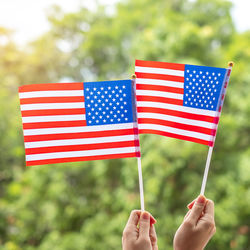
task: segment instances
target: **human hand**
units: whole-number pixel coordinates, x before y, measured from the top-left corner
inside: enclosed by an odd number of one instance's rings
[[[156,221],[152,215],[150,215],[147,211],[143,212],[139,210],[133,210],[131,213],[127,223],[123,232],[122,240],[123,250],[158,250],[157,243],[157,239],[156,232],[154,226],[156,222]],[[139,228],[138,226],[139,223]]]
[[[182,224],[181,224],[176,233],[174,239],[174,250],[202,250],[207,244],[210,239],[214,234],[216,230],[214,219],[214,205],[213,201],[207,199],[203,196],[200,195],[197,199],[187,206],[191,209],[187,213]]]

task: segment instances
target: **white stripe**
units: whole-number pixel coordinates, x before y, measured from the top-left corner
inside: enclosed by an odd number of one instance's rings
[[[134,124],[132,123],[122,123],[120,124],[115,124],[96,126],[87,126],[75,127],[55,128],[35,129],[24,129],[23,132],[24,132],[24,136],[35,135],[55,134],[73,133],[88,132],[106,131],[113,130],[118,130],[134,128]]]
[[[23,92],[19,93],[19,95],[20,99],[27,98],[44,97],[60,97],[77,96],[82,96],[84,95],[83,90],[68,90],[64,91],[56,90],[54,91],[37,91]]]
[[[136,78],[136,84],[145,84],[161,86],[173,87],[180,88],[184,88],[184,83],[182,82],[170,81],[164,80],[152,79]]]
[[[24,123],[34,123],[45,122],[62,121],[74,121],[85,120],[85,115],[83,114],[81,115],[58,115],[44,116],[40,116],[22,117],[23,124]]]
[[[39,110],[56,109],[70,109],[79,108],[83,108],[85,107],[84,102],[74,102],[72,103],[52,103],[34,104],[24,104],[19,107],[21,107],[21,111],[32,110]]]
[[[77,145],[81,145],[102,143],[115,142],[129,141],[133,141],[135,140],[135,136],[133,135],[124,135],[122,136],[114,136],[104,137],[90,138],[78,139],[58,140],[44,141],[30,142],[26,142],[25,144],[25,148],[32,148],[49,147],[58,146]]]
[[[127,153],[131,153],[135,152],[135,147],[127,147],[125,148],[119,148],[103,149],[79,151],[66,152],[48,153],[40,154],[36,154],[26,155],[26,161],[46,160],[47,159],[67,158],[75,157],[94,156],[103,155],[118,154]]]
[[[218,112],[216,111],[206,110],[187,107],[179,105],[169,104],[157,102],[151,102],[141,101],[137,101],[137,107],[152,107],[166,109],[185,112],[192,114],[196,114],[209,116],[216,117],[218,116]]]
[[[144,90],[136,90],[136,95],[139,96],[146,96],[163,97],[175,99],[179,99],[182,100],[183,98],[183,94],[179,94],[167,92],[160,91]]]
[[[191,119],[182,118],[180,117],[167,115],[163,114],[153,113],[147,113],[141,112],[143,113],[138,113],[138,118],[145,118],[158,119],[162,120],[175,122],[183,124],[196,126],[212,129],[216,128],[215,127],[215,125],[216,124],[203,121],[199,121]]]
[[[171,69],[159,68],[147,67],[135,66],[135,72],[142,73],[146,73],[161,74],[177,76],[181,76],[184,77],[184,71],[182,70],[175,70]]]
[[[179,129],[165,126],[161,125],[149,124],[139,124],[139,130],[142,129],[146,129],[162,131],[174,134],[186,136],[190,137],[204,140],[209,141],[211,140],[212,136],[196,132]]]

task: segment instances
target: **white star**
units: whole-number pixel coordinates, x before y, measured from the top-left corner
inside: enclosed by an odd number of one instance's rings
[[[95,119],[95,116],[92,116],[92,119]]]
[[[191,105],[193,105],[193,102],[190,102]]]
[[[108,90],[112,89],[110,88],[112,87],[108,86]]]
[[[203,107],[203,104],[201,104],[201,107]]]
[[[122,106],[119,108],[123,109],[125,107]]]
[[[104,118],[103,122],[105,123],[106,121]]]
[[[114,117],[116,118],[117,116],[115,113]]]
[[[103,116],[100,115],[99,117],[101,120]]]
[[[218,73],[218,77],[219,76],[222,74]]]
[[[90,99],[89,95],[88,97],[87,95],[87,99]]]
[[[93,92],[91,90],[90,95],[93,95]]]
[[[189,90],[189,93],[193,92],[191,91],[193,90]]]
[[[188,96],[187,92],[185,95]]]
[[[89,104],[86,106],[90,107],[92,105]]]
[[[91,114],[89,111],[88,115],[90,116]]]
[[[188,81],[189,79],[187,76],[186,80]]]
[[[121,114],[121,117],[124,117],[124,114]]]
[[[109,107],[106,107],[106,110],[109,110]]]
[[[102,106],[105,106],[104,102],[103,104],[102,102]]]
[[[89,91],[89,88],[86,88],[86,91]]]
[[[92,89],[95,91],[98,89],[94,88]]]
[[[126,122],[128,119],[129,118],[125,118]]]
[[[108,118],[111,116],[107,115],[107,119]]]
[[[187,70],[187,73],[189,73],[189,70]]]
[[[122,90],[119,90],[119,93],[122,93]]]
[[[125,113],[127,113],[127,110],[124,110]]]
[[[102,95],[101,98],[104,98],[104,95]]]
[[[98,115],[98,112],[95,112],[96,115]]]
[[[110,114],[113,114],[113,111],[111,109]]]
[[[124,98],[120,98],[120,101],[124,100],[122,99]]]
[[[115,86],[115,89],[118,89],[118,86]]]
[[[109,91],[104,91],[105,94],[109,93],[107,92]]]
[[[114,105],[113,109],[115,110],[116,108]]]
[[[213,75],[215,75],[214,71],[212,74]]]
[[[192,80],[195,82],[195,79]]]
[[[198,76],[200,75],[196,75],[196,78],[200,77]]]
[[[189,87],[187,84],[186,88],[188,89]]]
[[[91,108],[91,111],[94,111],[94,108]]]
[[[211,105],[211,109],[212,108],[215,106]]]
[[[194,104],[197,106],[198,106],[198,103]]]
[[[117,107],[120,103],[118,102],[116,103]]]
[[[105,111],[102,112],[104,116],[106,113]]]
[[[105,88],[102,87],[99,89],[103,90]]]
[[[91,119],[89,122],[90,123],[92,123]]]
[[[112,100],[114,103],[116,99],[114,98]]]
[[[200,74],[202,74],[202,71],[200,71]]]
[[[124,102],[124,105],[128,104],[126,103],[128,102]]]
[[[101,101],[99,98],[98,102],[100,103]]]
[[[95,102],[93,101],[95,100],[91,100],[91,103]]]
[[[118,93],[117,95],[116,93],[116,97],[119,97]]]
[[[122,88],[125,89],[125,85],[123,85]]]
[[[116,120],[120,121],[122,119],[119,118]]]
[[[126,97],[126,94],[123,94],[124,97]]]
[[[99,123],[99,120],[96,120],[96,123]]]
[[[113,119],[110,119],[111,122],[113,122]]]
[[[207,75],[210,73],[206,72],[206,76]]]
[[[192,74],[190,74],[190,77],[192,77]]]
[[[185,104],[187,104],[187,101],[185,101]]]
[[[108,99],[105,99],[105,102],[108,102]]]
[[[200,80],[199,78],[199,82],[202,82],[201,78]]]
[[[109,106],[112,106],[112,103],[110,101]]]
[[[98,91],[97,94],[100,94],[102,92]]]
[[[205,79],[205,76],[203,76],[203,79]]]
[[[112,91],[113,95],[115,92],[113,89]]]

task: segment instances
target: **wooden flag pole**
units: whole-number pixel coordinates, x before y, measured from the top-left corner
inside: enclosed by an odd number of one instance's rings
[[[139,183],[140,201],[141,207],[141,211],[145,211],[144,201],[144,197],[143,180],[142,174],[141,159],[141,154],[139,154],[138,158],[137,156],[138,171]],[[136,113],[136,124],[137,134],[138,132],[138,127],[137,110],[136,93],[136,75],[133,74],[132,77],[134,93],[135,101]],[[138,142],[139,140],[139,133],[138,136]],[[140,143],[139,145],[139,150],[140,148]]]
[[[214,146],[210,146],[208,152],[205,168],[203,177],[201,189],[200,194],[203,195],[204,195],[206,186],[209,169],[212,155]],[[220,117],[224,100],[226,92],[228,81],[229,83],[229,80],[232,68],[234,65],[233,61],[228,63],[227,75],[225,81],[225,85],[224,89],[223,98],[221,100],[221,109],[219,111],[219,117]],[[215,143],[216,135],[216,134],[215,133],[214,141]],[[217,132],[217,127],[216,130]]]

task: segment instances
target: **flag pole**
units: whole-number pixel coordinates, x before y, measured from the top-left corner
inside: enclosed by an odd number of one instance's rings
[[[215,141],[216,137],[216,134],[215,134],[213,141],[213,146],[209,146],[209,148],[206,163],[203,177],[202,184],[201,188],[200,195],[204,195],[207,181],[208,174],[210,166],[211,159],[213,151]],[[220,118],[221,113],[225,97],[226,93],[227,87],[232,69],[233,65],[234,67],[234,62],[230,61],[232,62],[228,62],[227,74],[225,79],[224,88],[221,95],[221,99],[220,104],[218,118]],[[217,134],[217,129],[218,125],[216,125],[216,132]]]
[[[141,155],[140,150],[139,151],[139,153],[137,157],[138,171],[139,183],[140,201],[141,207],[141,211],[145,211],[144,198],[143,180],[142,174],[141,159]],[[138,143],[139,141],[139,134],[138,127],[137,110],[136,92],[136,75],[134,74],[132,75],[133,87],[134,92],[135,108],[136,108],[135,112],[136,116],[135,114],[136,125],[137,133]],[[139,144],[139,149],[140,149],[140,142]]]

